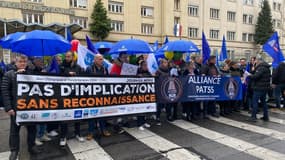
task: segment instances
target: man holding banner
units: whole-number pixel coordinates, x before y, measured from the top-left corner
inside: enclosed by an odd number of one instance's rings
[[[63,75],[70,76],[74,76],[78,75],[82,73],[82,68],[77,64],[76,63],[74,59],[74,53],[72,52],[67,52],[65,56],[65,60],[63,62],[60,67],[60,74]],[[60,126],[61,131],[60,136],[60,146],[65,146],[66,144],[66,139],[68,131],[68,127],[66,122],[65,124],[64,121]],[[75,135],[78,141],[83,142],[84,140],[84,139],[80,134],[80,122],[76,122],[74,126],[75,126]]]
[[[12,160],[16,160],[18,156],[20,144],[20,130],[21,126],[16,123],[16,105],[17,107],[16,101],[17,103],[16,96],[17,89],[16,79],[16,75],[19,73],[28,73],[27,66],[28,58],[24,55],[20,55],[20,56],[16,58],[16,70],[11,70],[6,73],[3,78],[2,85],[2,95],[5,108],[5,110],[10,117],[10,133],[9,142],[11,153],[9,159]],[[36,125],[32,124],[28,124],[27,126],[26,124],[27,132],[27,138],[28,150],[30,154],[36,154],[42,152],[37,148],[35,147],[36,129]]]

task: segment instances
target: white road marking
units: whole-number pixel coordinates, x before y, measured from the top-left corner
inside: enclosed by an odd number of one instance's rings
[[[1,152],[0,155],[0,160],[9,160],[10,151],[6,151],[8,152]]]
[[[277,118],[270,116],[269,119],[270,122],[272,122],[280,124],[285,125],[285,120]],[[250,114],[244,111],[242,111],[239,113],[246,116],[250,116]],[[257,114],[257,118],[259,119],[260,118],[264,116],[260,114],[259,114]]]
[[[170,151],[164,154],[163,152],[162,155],[171,160],[200,160],[201,158],[200,156],[185,149],[180,146],[175,144],[156,134],[146,129],[143,131],[138,130],[138,128],[134,128],[128,129],[130,128],[125,128],[126,132],[127,132],[141,142],[145,144],[157,152],[162,153],[159,151]]]
[[[266,135],[271,137],[274,138],[281,140],[285,140],[285,133],[270,129],[257,126],[241,122],[226,118],[222,117],[218,118],[210,117],[210,119],[215,121],[221,123],[238,128],[253,132],[260,134]]]
[[[197,134],[206,138],[214,141],[232,148],[251,155],[261,159],[268,160],[278,160],[285,159],[285,154],[280,153],[261,147],[247,142],[242,140],[225,135],[205,128],[199,126],[188,122],[186,123],[182,120],[178,120],[171,123],[181,128],[193,133]]]
[[[107,153],[104,150],[97,142],[93,140],[89,141],[86,141],[82,143],[77,141],[76,139],[72,139],[67,141],[68,146],[76,159],[77,160],[88,160],[92,159],[109,160],[113,160],[113,158]]]

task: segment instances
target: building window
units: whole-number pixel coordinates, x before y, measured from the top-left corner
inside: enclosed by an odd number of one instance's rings
[[[242,41],[247,42],[253,42],[254,40],[254,34],[248,33],[242,33]]]
[[[124,30],[124,22],[120,21],[111,21],[111,26],[113,30],[113,31],[118,32],[123,32]]]
[[[273,10],[277,11],[281,11],[281,3],[273,2]]]
[[[191,38],[197,38],[198,36],[198,28],[194,28],[190,27],[188,29],[188,36]]]
[[[263,6],[264,0],[259,0],[259,7],[262,8]]]
[[[174,25],[179,24],[180,24],[180,17],[174,17]]]
[[[275,19],[274,20],[273,18],[272,23],[275,28],[281,28],[281,20]]]
[[[281,11],[281,3],[278,3],[277,10],[280,11]]]
[[[88,26],[87,27],[88,22],[87,24],[87,18],[83,17],[71,17],[70,19],[70,23],[73,24],[78,24],[82,26],[82,27],[86,29]]]
[[[87,0],[70,0],[70,7],[75,8],[87,8]]]
[[[25,0],[28,2],[39,3],[43,3],[43,1],[41,0]]]
[[[153,17],[153,8],[151,7],[141,7],[141,16],[146,17]]]
[[[243,23],[246,24],[253,24],[253,19],[254,19],[253,15],[251,15],[243,14]]]
[[[188,7],[188,15],[191,16],[198,16],[198,12],[199,8],[198,6],[190,5]]]
[[[28,24],[34,24],[32,23],[39,24],[43,24],[44,20],[44,14],[42,13],[23,13],[23,21]]]
[[[109,1],[108,6],[108,11],[114,13],[123,13],[123,3],[111,1]]]
[[[232,41],[236,40],[235,39],[235,34],[237,33],[230,31],[228,31],[227,34],[227,40]]]
[[[243,0],[243,4],[246,5],[251,5],[252,7],[253,3],[253,0]]]
[[[210,8],[210,18],[213,19],[219,19],[219,9]]]
[[[180,9],[180,0],[174,0],[174,10],[179,11]]]
[[[210,36],[208,36],[212,39],[219,39],[219,30],[210,30]]]
[[[227,20],[231,22],[234,22],[235,21],[236,13],[234,12],[228,11],[227,14]]]
[[[144,34],[153,34],[153,30],[154,26],[153,24],[142,24],[141,27],[141,33]]]

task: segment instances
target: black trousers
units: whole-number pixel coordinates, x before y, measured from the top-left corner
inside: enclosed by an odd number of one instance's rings
[[[10,133],[9,140],[10,150],[13,151],[19,152],[20,144],[20,130],[21,126],[17,125],[16,122],[16,118],[15,116],[11,116],[10,119]],[[27,129],[27,138],[28,150],[31,150],[34,145],[35,145],[36,131],[36,125],[27,125],[25,126]]]
[[[157,105],[157,109],[156,116],[159,120],[160,118],[162,108],[165,108],[166,110],[167,118],[171,118],[171,105],[167,104],[159,103]]]
[[[68,133],[68,124],[66,123],[61,123],[60,125],[60,129],[61,133],[60,134],[60,138],[66,138]],[[75,130],[74,131],[75,135],[80,135],[80,122],[75,122],[74,124]]]

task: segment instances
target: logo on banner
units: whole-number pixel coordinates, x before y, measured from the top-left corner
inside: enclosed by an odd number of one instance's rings
[[[21,119],[25,119],[24,120],[29,118],[29,115],[26,113],[22,113],[20,116]]]
[[[75,110],[74,113],[74,118],[82,118],[82,110]]]
[[[51,114],[51,119],[57,119],[58,117],[58,113],[56,112],[52,113]]]
[[[72,116],[72,114],[67,112],[66,112],[62,114],[62,118],[71,118]]]
[[[32,113],[34,114],[31,114],[30,119],[36,120],[37,118],[38,120],[38,115],[36,113]]]
[[[86,117],[84,118],[88,117],[89,113],[89,110],[88,109],[84,109],[83,113],[83,117]]]
[[[87,52],[86,56],[84,57],[84,61],[86,65],[91,65],[93,63],[94,59],[94,55],[91,53]]]
[[[161,94],[163,98],[164,99],[171,102],[177,101],[183,94],[183,87],[181,82],[178,78],[174,77],[167,77],[162,81],[161,90]]]
[[[89,113],[90,111],[90,116],[94,116],[93,117],[98,115],[99,110],[97,109],[90,109]]]
[[[234,78],[229,78],[228,81],[226,81],[224,88],[224,90],[226,94],[226,96],[230,99],[235,99],[237,97],[238,93],[238,84]]]
[[[46,112],[47,113],[42,113],[41,116],[42,119],[49,119],[50,115],[50,113]]]

